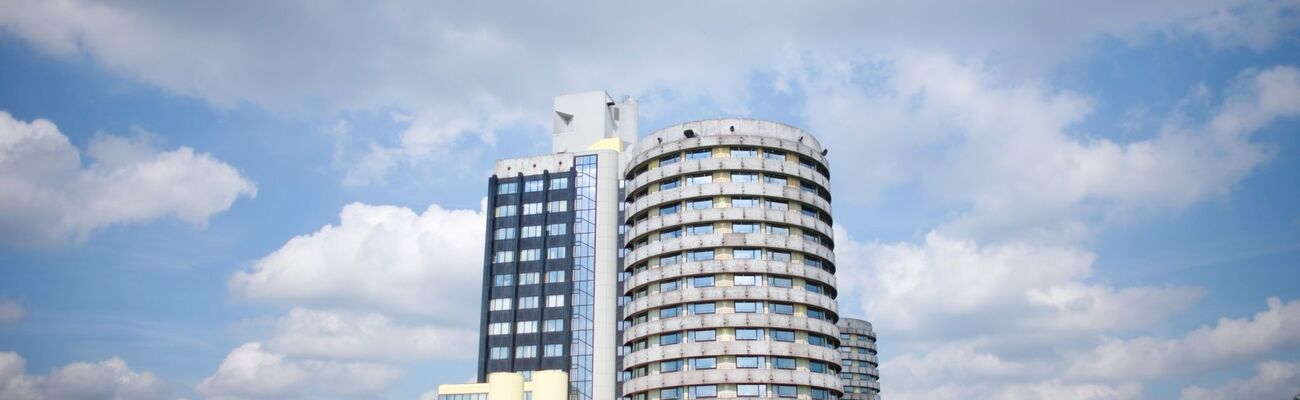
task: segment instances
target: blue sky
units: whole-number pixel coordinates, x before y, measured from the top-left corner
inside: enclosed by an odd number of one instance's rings
[[[1300,137],[1300,5],[1293,1],[1182,1],[1099,4],[1015,2],[976,5],[735,3],[500,7],[393,2],[365,6],[311,2],[205,5],[14,1],[0,1],[0,380],[0,398],[412,398],[472,376],[482,233],[481,191],[492,160],[546,152],[552,95],[602,89],[640,99],[642,134],[685,120],[737,116],[783,121],[812,131],[831,151],[842,311],[874,321],[881,339],[882,387],[892,399],[995,398],[1015,399],[1282,398],[1300,392]]]

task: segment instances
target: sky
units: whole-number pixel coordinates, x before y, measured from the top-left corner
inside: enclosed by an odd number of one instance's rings
[[[1300,392],[1300,74],[1300,1],[691,2],[498,4],[411,2],[122,2],[0,0],[0,399],[96,399],[421,398],[441,384],[473,380],[486,183],[493,160],[548,152],[552,96],[598,89],[640,100],[642,134],[695,118],[744,117],[781,121],[811,131],[830,151],[841,315],[873,321],[879,338],[883,395],[889,399],[1286,399]]]

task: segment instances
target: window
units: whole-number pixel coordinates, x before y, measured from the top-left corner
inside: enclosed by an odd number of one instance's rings
[[[511,310],[512,298],[499,298],[490,300],[489,307],[489,311]]]
[[[805,256],[803,262],[806,266],[810,266],[818,268],[822,268],[821,260],[819,259],[809,257]]]
[[[551,179],[551,185],[550,189],[554,190],[557,189],[565,189],[569,187],[569,181],[567,177],[562,177],[560,178],[555,178]]]
[[[514,259],[514,251],[499,251],[494,254],[493,263],[503,263],[512,262]]]
[[[675,306],[671,307],[667,307],[660,309],[659,314],[660,319],[667,318],[676,317],[680,314],[681,310],[681,306]]]
[[[546,357],[559,357],[563,355],[564,344],[545,344],[543,356]]]
[[[690,332],[690,337],[693,342],[708,342],[716,340],[716,331],[713,329],[709,329],[707,330],[699,330]]]
[[[510,324],[507,322],[502,322],[500,323],[493,323],[489,325],[489,331],[488,335],[506,335],[510,333]]]
[[[490,358],[494,360],[507,359],[509,358],[509,347],[492,347],[490,350]]]
[[[736,301],[735,304],[735,313],[758,313],[761,307],[760,303],[751,301]]]
[[[699,261],[714,260],[714,250],[703,250],[701,251],[694,251],[686,253],[687,255],[687,261]]]
[[[734,286],[758,286],[761,278],[757,275],[734,275]]]
[[[497,187],[497,194],[510,194],[517,193],[518,189],[517,183],[513,182],[509,183],[499,183]]]
[[[660,240],[664,240],[676,238],[680,237],[683,231],[679,228],[674,229],[660,232]]]
[[[517,346],[515,353],[515,358],[535,358],[537,354],[537,347],[534,345],[527,346]]]
[[[568,201],[562,200],[558,201],[553,201],[549,202],[547,207],[547,211],[552,213],[568,211]]]
[[[516,333],[520,334],[533,333],[537,333],[537,321],[521,321],[516,323]]]
[[[791,253],[784,251],[770,251],[768,259],[774,261],[782,261],[787,262],[791,261]]]
[[[525,181],[524,190],[526,192],[532,192],[541,191],[543,188],[543,180],[539,179],[534,179]]]
[[[673,333],[663,334],[659,336],[659,345],[663,346],[670,345],[674,345],[680,343],[682,339],[682,334],[679,332],[675,332]]]
[[[825,312],[821,310],[817,310],[809,308],[807,311],[807,316],[810,318],[823,320],[827,319]]]
[[[715,304],[711,302],[706,303],[695,303],[690,305],[691,313],[695,315],[708,314],[713,314],[715,311]]]
[[[660,390],[660,400],[677,400],[681,398],[681,388],[666,388]]]
[[[773,368],[780,369],[796,369],[796,362],[794,358],[780,357],[772,357],[772,364]]]
[[[764,178],[764,182],[768,184],[775,184],[783,186],[786,186],[788,183],[787,179],[783,176],[765,175]]]
[[[677,290],[679,287],[679,281],[673,280],[675,281],[669,281],[661,282],[659,288],[659,292],[669,292]]]
[[[494,239],[499,240],[510,239],[514,239],[516,234],[515,228],[499,228],[495,230]]]
[[[501,217],[512,216],[516,215],[516,208],[511,205],[505,205],[496,207],[495,212],[495,217]]]
[[[776,303],[772,303],[770,307],[772,312],[776,314],[791,315],[794,313],[794,306],[791,304]]]
[[[686,180],[685,184],[690,185],[703,184],[712,182],[712,174],[702,174],[700,175],[695,175],[689,176],[684,179]]]
[[[531,285],[540,283],[540,273],[536,272],[532,272],[530,273],[521,273],[519,276],[519,285]]]
[[[690,365],[693,370],[716,369],[716,357],[704,357],[702,358],[694,358],[690,359]]]
[[[733,233],[740,233],[744,234],[757,233],[759,225],[756,223],[733,223],[732,228]]]
[[[789,206],[788,202],[782,201],[769,200],[765,200],[765,207],[771,209],[777,210],[788,211],[789,210]]]
[[[660,373],[675,372],[680,371],[682,362],[681,360],[672,360],[670,361],[664,361],[660,363]]]
[[[782,151],[766,149],[764,151],[764,158],[769,159],[780,160],[784,161],[786,158],[785,153]]]
[[[691,150],[686,152],[686,159],[690,160],[710,158],[712,157],[711,150],[709,149],[699,149],[697,150]]]
[[[803,240],[814,243],[821,243],[821,238],[814,234],[805,231],[802,235]]]
[[[765,364],[764,358],[760,356],[738,356],[736,362],[737,368],[744,369],[748,369],[763,368]]]
[[[564,323],[563,319],[550,319],[545,321],[543,326],[544,332],[558,332],[563,331],[564,327]]]
[[[541,249],[528,249],[524,250],[521,250],[520,253],[519,261],[523,262],[526,261],[533,261],[540,260],[541,254]]]
[[[736,259],[748,259],[746,260],[760,259],[761,250],[752,248],[745,249],[741,248],[733,249],[733,258]]]
[[[664,156],[659,159],[659,164],[661,167],[677,163],[680,159],[680,156],[677,154],[672,154],[670,155]]]
[[[758,174],[750,172],[732,172],[730,178],[731,182],[744,183],[749,183],[756,182],[758,178]]]
[[[795,335],[794,331],[784,330],[779,330],[773,329],[771,333],[772,333],[772,338],[774,341],[789,342],[795,342]]]
[[[738,197],[732,199],[731,207],[740,208],[754,208],[758,207],[758,202],[757,198],[749,197]],[[733,179],[734,182],[734,176]]]
[[[761,340],[763,337],[763,329],[759,328],[736,328],[736,340]]]
[[[710,197],[710,199],[702,199],[687,201],[686,204],[686,208],[689,210],[708,209],[713,207],[713,201]]]
[[[713,287],[715,283],[715,280],[713,276],[709,275],[710,276],[700,276],[689,278],[690,280],[691,287]]]
[[[548,252],[547,259],[554,259],[565,258],[567,255],[567,247],[548,247]]]
[[[789,288],[793,287],[793,279],[788,277],[781,277],[773,276],[769,278],[769,282],[770,286],[784,288]]]
[[[809,361],[809,368],[811,372],[820,373],[827,373],[828,369],[827,368],[827,364],[823,362],[815,361]]]
[[[519,297],[519,309],[532,309],[538,307],[538,296]]]
[[[672,179],[661,182],[659,186],[660,190],[667,190],[676,188],[680,185],[680,180],[676,179]]]
[[[677,213],[679,209],[679,204],[671,204],[673,205],[668,205],[660,207],[659,210],[660,215],[669,215]]]
[[[513,276],[509,274],[499,274],[493,276],[493,286],[498,287],[509,286],[513,284]]]
[[[717,385],[700,385],[698,386],[692,386],[689,388],[690,398],[710,398],[717,397]]]
[[[816,218],[818,215],[816,211],[809,207],[802,207],[800,210],[803,215]]]
[[[833,398],[829,394],[828,390],[814,388],[810,390],[810,398],[813,400],[830,400]]]
[[[766,396],[766,385],[760,384],[741,384],[737,386],[737,397],[755,397]]]
[[[768,225],[767,233],[775,235],[785,236],[789,236],[790,230],[788,227],[776,225]]]
[[[797,397],[797,387],[789,385],[779,385],[774,388],[778,397],[787,398],[793,398]]]
[[[546,299],[546,307],[563,307],[565,303],[565,295],[560,294],[558,295],[548,295]]]
[[[542,211],[542,203],[524,203],[523,206],[523,215],[529,215],[540,214]]]
[[[556,283],[565,281],[566,271],[548,271],[546,274],[546,283]]]
[[[730,157],[737,158],[753,158],[757,156],[757,151],[753,148],[744,148],[734,147],[730,149]]]
[[[674,265],[679,263],[681,258],[680,253],[670,255],[660,256],[660,265]]]
[[[815,193],[817,192],[816,188],[812,183],[804,181],[801,181],[801,185],[800,186],[802,191],[811,193]]]
[[[553,236],[567,234],[567,224],[561,223],[559,224],[552,224],[547,226],[547,235]]]
[[[534,225],[532,226],[526,226],[521,229],[521,238],[526,238],[541,237],[541,225]]]
[[[705,224],[703,225],[694,225],[687,228],[689,235],[704,235],[713,233],[713,225],[709,224]]]

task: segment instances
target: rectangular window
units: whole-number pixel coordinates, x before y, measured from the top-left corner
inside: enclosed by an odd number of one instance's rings
[[[787,177],[782,176],[764,175],[764,182],[768,184],[775,184],[779,185],[784,186],[788,185]]]
[[[773,329],[771,332],[772,336],[772,340],[776,341],[787,342],[791,342],[795,341],[795,335],[794,331],[784,330],[779,330]]]
[[[810,396],[811,400],[830,400],[833,398],[829,395],[829,391],[825,389],[820,389],[814,388],[810,390]]]
[[[509,274],[498,274],[493,276],[493,286],[498,287],[511,286],[513,283],[513,276]]]
[[[533,261],[540,260],[541,254],[541,249],[528,249],[520,251],[519,261],[523,262],[528,261]]]
[[[760,259],[761,250],[754,248],[738,248],[733,250],[733,259],[744,259],[749,260]]]
[[[563,307],[565,303],[565,295],[548,295],[546,301],[546,307]]]
[[[732,228],[733,233],[749,234],[753,233],[757,233],[759,225],[756,223],[733,223]]]
[[[690,365],[692,369],[697,370],[716,369],[716,357],[703,357],[701,358],[694,358],[690,359]]]
[[[680,183],[680,179],[670,179],[672,180],[667,180],[660,183],[659,186],[660,190],[668,190],[673,189],[678,187]]]
[[[680,343],[682,339],[682,334],[679,332],[675,332],[673,333],[663,334],[659,336],[659,345],[663,346],[670,345],[674,345]]]
[[[547,235],[551,236],[562,235],[567,233],[567,229],[568,225],[563,223],[558,224],[551,224],[547,226]]]
[[[768,159],[779,160],[784,161],[786,158],[785,153],[782,151],[766,149],[764,151],[764,158]]]
[[[778,397],[787,398],[793,398],[797,397],[797,387],[790,385],[779,385],[774,388]]]
[[[784,251],[770,251],[768,255],[768,259],[774,261],[780,261],[787,262],[791,261],[791,253]]]
[[[760,384],[741,384],[737,386],[737,397],[757,397],[766,396],[766,385]]]
[[[660,373],[676,372],[681,370],[681,360],[672,360],[670,361],[664,361],[660,363]]]
[[[518,309],[531,309],[538,308],[538,296],[519,297],[519,304]]]
[[[547,344],[544,348],[544,357],[559,357],[563,356],[564,344]]]
[[[710,276],[700,276],[689,278],[691,287],[701,288],[699,287],[713,287],[715,284],[715,280],[713,276],[709,275]]]
[[[809,371],[816,373],[827,373],[827,364],[823,362],[811,361],[809,363]]]
[[[493,311],[510,310],[511,308],[512,299],[508,298],[499,298],[490,300],[489,307],[489,311]]]
[[[503,263],[512,262],[514,259],[514,251],[499,251],[494,254],[493,263]]]
[[[712,224],[704,224],[702,225],[696,225],[690,226],[687,228],[689,235],[701,235],[712,234],[714,231]]]
[[[665,388],[660,390],[660,400],[679,400],[681,397],[681,388]]]
[[[717,397],[717,385],[700,385],[698,386],[691,386],[689,390],[690,396],[692,398],[712,398]]]
[[[513,182],[509,183],[499,183],[497,189],[497,194],[510,194],[517,193],[518,189],[517,183]]]
[[[524,187],[525,192],[535,192],[543,190],[543,180],[539,179],[526,180]]]
[[[687,185],[693,185],[711,183],[712,181],[712,174],[702,174],[700,175],[695,175],[689,176],[685,178]]]
[[[735,313],[758,313],[761,307],[760,303],[751,301],[736,301],[735,304]]]
[[[566,271],[548,271],[546,275],[546,283],[554,283],[565,282]]]
[[[503,205],[495,208],[495,217],[503,217],[512,216],[516,215],[516,208],[512,205]]]
[[[776,225],[768,225],[767,233],[775,235],[785,236],[789,236],[790,231],[788,227]]]
[[[731,207],[738,208],[754,208],[758,207],[758,199],[751,197],[737,197],[732,199]]]
[[[810,217],[817,218],[818,216],[817,212],[811,208],[805,206],[800,209],[800,212],[804,215]]]
[[[770,304],[771,312],[776,314],[791,315],[794,313],[794,306],[791,304],[775,303]]]
[[[793,287],[793,279],[788,277],[783,277],[773,276],[769,278],[769,282],[770,286],[784,288],[789,288]]]
[[[660,259],[660,265],[674,265],[679,263],[681,259],[681,253],[676,253],[676,254],[661,256]]]
[[[703,250],[701,251],[694,251],[686,253],[687,255],[687,261],[705,261],[714,259],[714,250]]]
[[[824,311],[809,308],[807,311],[807,316],[812,319],[816,319],[823,320],[827,319]]]
[[[693,342],[708,342],[716,340],[716,330],[712,329],[706,330],[698,330],[690,332],[690,337]]]
[[[751,341],[756,340],[762,340],[763,336],[763,329],[759,328],[736,328],[736,340],[747,340]]]
[[[757,275],[734,275],[734,286],[758,286],[760,282],[760,277]]]
[[[537,347],[534,345],[527,346],[516,346],[515,358],[535,358],[537,355]]]
[[[794,358],[778,357],[773,357],[772,360],[773,368],[780,369],[791,369],[791,370],[796,368],[796,362]]]
[[[510,334],[510,324],[506,322],[500,323],[493,323],[489,325],[489,335],[505,335]]]
[[[765,207],[771,209],[785,211],[789,211],[789,206],[788,202],[783,201],[765,200]]]
[[[509,347],[492,347],[490,350],[490,358],[494,360],[509,359]]]
[[[661,308],[659,312],[659,316],[662,320],[662,318],[667,318],[676,317],[680,314],[681,310],[681,306],[675,306],[673,307],[669,307]]]
[[[802,191],[815,194],[817,192],[816,188],[813,184],[809,182],[803,181],[800,186]]]
[[[526,238],[541,237],[541,225],[534,225],[532,226],[526,226],[521,229],[521,238]]]
[[[737,356],[737,368],[746,369],[750,369],[763,368],[765,365],[765,361],[763,357],[757,356]]]
[[[548,254],[547,259],[554,259],[565,258],[567,255],[567,247],[549,247],[548,250]]]
[[[693,315],[712,314],[715,312],[715,304],[711,302],[706,303],[695,303],[690,305],[691,312]]]
[[[666,240],[680,237],[683,231],[679,228],[675,228],[673,229],[660,232],[660,240]]]
[[[531,285],[540,283],[540,273],[536,272],[532,272],[530,273],[521,273],[519,276],[519,285]]]
[[[551,178],[551,185],[550,189],[554,190],[559,189],[567,189],[569,186],[569,179],[566,177],[559,178]]]
[[[803,260],[804,265],[813,267],[817,268],[821,268],[822,266],[821,260],[814,258],[805,256]]]
[[[659,159],[659,163],[660,167],[661,167],[677,163],[680,159],[680,156],[677,154],[672,154],[664,156]]]
[[[564,323],[563,319],[549,319],[544,322],[544,332],[558,332],[563,331],[564,327]]]
[[[693,210],[706,209],[713,208],[713,201],[710,197],[710,199],[705,199],[691,200],[686,202],[686,208],[689,210]]]
[[[559,201],[553,201],[549,202],[547,207],[547,211],[552,213],[568,211],[568,201],[561,200]]]
[[[660,283],[659,290],[661,292],[669,292],[674,291],[678,289],[679,285],[678,281],[668,281]]]
[[[732,172],[730,178],[731,182],[744,183],[749,183],[756,182],[758,178],[758,174],[750,172]]]
[[[514,239],[516,231],[515,228],[497,228],[493,238],[497,240]]]
[[[516,323],[516,331],[518,334],[537,333],[537,321],[521,321]]]
[[[730,149],[730,157],[737,158],[753,158],[757,156],[757,151],[753,148],[744,148],[734,147]]]
[[[712,153],[710,149],[698,149],[696,150],[691,150],[686,152],[686,159],[690,160],[710,158],[712,157]]]
[[[542,205],[539,201],[539,203],[527,203],[523,204],[523,215],[529,215],[540,214],[542,211]]]

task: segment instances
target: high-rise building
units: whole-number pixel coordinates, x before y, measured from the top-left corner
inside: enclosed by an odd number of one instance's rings
[[[808,132],[780,123],[748,119],[714,119],[674,125],[638,139],[636,101],[615,101],[602,91],[556,97],[552,154],[497,161],[489,183],[478,382],[513,371],[526,382],[535,371],[567,372],[570,400],[659,400],[742,397],[837,399],[842,396],[841,366],[827,151]],[[496,400],[481,386],[443,385],[447,393]]]
[[[878,362],[876,344],[877,339],[870,322],[861,319],[841,318],[838,324],[840,331],[840,350],[842,354],[842,363],[841,377],[844,383],[844,400],[878,400],[880,392]]]

